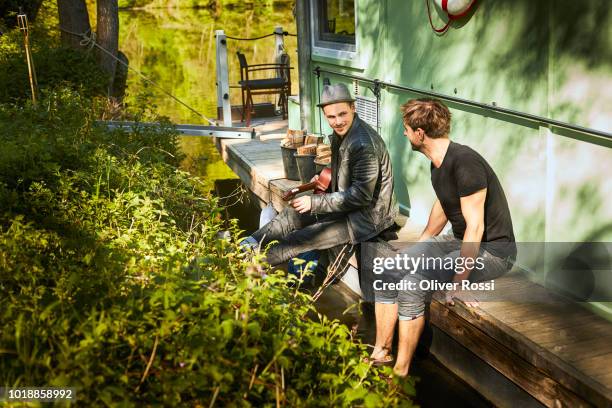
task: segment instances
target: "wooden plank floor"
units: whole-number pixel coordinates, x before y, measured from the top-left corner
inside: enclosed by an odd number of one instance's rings
[[[253,140],[233,139],[215,139],[216,145],[223,159],[251,191],[264,202],[267,203],[271,200],[276,210],[280,211],[286,204],[281,198],[283,192],[300,184],[299,182],[285,179],[280,146],[280,142],[287,132],[287,120],[275,120],[255,127],[259,137]]]
[[[437,294],[431,308],[431,322],[547,406],[612,406],[612,324],[574,303],[551,293],[544,288],[529,281],[519,273],[512,273],[496,281],[496,288],[512,300],[481,302],[478,308],[468,308],[459,301],[454,308],[445,306]],[[299,184],[299,182],[285,180],[279,143],[286,132],[286,121],[277,121],[256,128],[260,134],[258,140],[244,140],[216,139],[217,146],[225,161],[251,190],[264,202],[272,201],[276,209],[280,210],[285,204],[280,198],[282,192]],[[417,238],[419,229],[409,225],[402,230],[398,246]]]
[[[612,324],[575,303],[553,295],[554,302],[549,299],[547,303],[483,302],[476,308],[467,308],[463,303],[451,308],[442,304],[442,300],[439,294],[432,306],[432,323],[438,325],[445,331],[453,331],[459,342],[467,343],[463,333],[458,335],[457,328],[448,327],[449,313],[460,318],[474,328],[503,347],[506,352],[514,356],[514,365],[509,367],[502,361],[508,355],[494,354],[487,357],[487,362],[518,384],[547,406],[554,406],[557,400],[568,406],[590,404],[596,406],[612,406]],[[515,273],[496,280],[496,285],[509,286],[515,283],[523,287],[525,298],[529,298],[529,292],[542,292],[543,288],[527,281],[522,275]],[[542,376],[555,383],[544,383],[535,388],[529,388],[533,380],[525,377],[526,369],[517,363],[520,359],[541,372]],[[481,344],[463,344],[477,355],[486,354],[488,346]]]

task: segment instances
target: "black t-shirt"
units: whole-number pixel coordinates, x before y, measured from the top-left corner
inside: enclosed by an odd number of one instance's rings
[[[496,175],[484,158],[471,148],[451,141],[440,168],[431,165],[431,179],[433,187],[445,213],[452,226],[453,233],[456,238],[462,240],[466,229],[466,223],[461,210],[460,198],[473,194],[480,190],[487,188],[485,203],[485,229],[482,239],[482,243],[490,243],[482,246],[494,255],[502,257],[512,256],[516,255],[516,249],[511,217],[507,201],[502,187]]]

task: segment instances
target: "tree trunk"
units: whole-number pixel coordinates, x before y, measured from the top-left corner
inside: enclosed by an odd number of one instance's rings
[[[111,96],[115,98],[117,101],[121,102],[124,96],[127,87],[127,83],[128,69],[129,61],[127,57],[122,51],[118,51],[117,55],[119,60],[123,62],[123,64],[117,63],[115,75],[112,87],[112,92]]]
[[[113,83],[115,76],[117,62],[116,59],[118,52],[118,39],[119,29],[118,4],[118,0],[97,0],[97,42],[107,52],[97,49],[97,58],[99,66],[107,73],[109,79],[108,92],[109,96],[113,94]]]
[[[83,47],[80,43],[82,39],[81,37],[66,32],[65,30],[80,34],[84,33],[89,35],[91,28],[87,8],[84,0],[58,0],[58,6],[59,22],[62,29],[61,34],[62,43],[66,46],[76,49],[83,49]]]

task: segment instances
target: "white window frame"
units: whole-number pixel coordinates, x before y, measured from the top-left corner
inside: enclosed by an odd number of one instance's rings
[[[310,3],[311,36],[312,52],[313,55],[342,60],[347,60],[351,61],[356,60],[359,47],[359,41],[357,33],[358,28],[357,7],[358,0],[354,0],[355,34],[355,44],[346,44],[338,42],[326,41],[319,40],[319,24],[318,0],[311,0]]]

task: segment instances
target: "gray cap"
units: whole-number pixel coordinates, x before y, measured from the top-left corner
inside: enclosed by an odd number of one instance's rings
[[[336,103],[345,102],[354,102],[355,100],[351,95],[346,85],[339,83],[341,84],[329,85],[325,85],[323,89],[320,102],[317,106],[322,108],[327,105]]]

